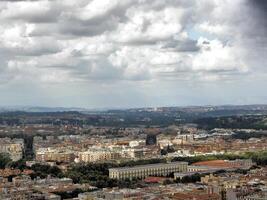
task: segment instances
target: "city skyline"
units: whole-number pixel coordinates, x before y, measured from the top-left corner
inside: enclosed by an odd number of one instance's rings
[[[203,105],[227,105],[267,104],[267,95],[265,94],[267,73],[266,63],[267,59],[267,32],[266,15],[267,3],[263,0],[208,0],[200,2],[195,0],[124,0],[101,1],[93,0],[89,1],[79,0],[74,1],[44,0],[25,1],[21,0],[5,0],[0,2],[0,106],[37,106],[60,107],[99,108],[118,108]]]

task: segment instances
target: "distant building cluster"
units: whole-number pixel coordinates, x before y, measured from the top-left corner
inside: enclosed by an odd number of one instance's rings
[[[84,162],[86,163],[91,162],[98,162],[113,161],[129,159],[135,159],[159,157],[160,155],[160,146],[156,144],[146,144],[145,140],[125,141],[104,139],[100,142],[90,138],[86,137],[86,135],[80,135],[82,136],[48,137],[45,138],[41,137],[34,137],[33,141],[34,153],[36,160],[42,162],[63,162],[61,163]]]
[[[6,178],[0,177],[0,199],[3,200],[61,200],[60,196],[54,193],[71,192],[78,189],[85,190],[91,190],[96,189],[88,184],[74,184],[72,179],[66,178],[53,178],[49,176],[45,179],[38,178],[33,181],[30,176],[26,175],[21,175],[13,178],[11,182]]]
[[[142,199],[155,199],[178,200],[249,200],[263,200],[267,199],[266,184],[267,186],[267,168],[265,168],[250,170],[247,174],[243,174],[232,172],[227,172],[215,175],[211,174],[203,175],[198,183],[194,183],[184,184],[180,183],[176,184],[159,185],[154,183],[146,187],[133,189],[106,188],[98,191],[80,194],[77,200],[83,199],[106,200],[123,200],[127,199],[131,200]],[[246,165],[251,162],[248,160],[235,160],[234,163],[242,162]]]
[[[12,161],[26,160],[26,162],[10,162],[5,165],[1,165],[0,174],[0,200],[61,200],[64,194],[68,200],[137,200],[145,199],[152,200],[160,199],[168,200],[267,200],[267,169],[263,162],[259,164],[258,159],[253,159],[249,156],[241,156],[256,152],[262,153],[264,159],[266,155],[267,145],[267,140],[266,136],[256,137],[251,133],[255,132],[262,134],[261,130],[216,128],[211,130],[200,129],[194,124],[173,125],[169,126],[147,126],[139,125],[126,127],[77,125],[77,120],[88,120],[84,118],[74,118],[70,112],[64,119],[57,119],[52,117],[39,118],[37,113],[36,119],[40,124],[31,124],[33,119],[27,119],[28,125],[10,126],[6,124],[0,127],[0,134],[15,134],[10,138],[5,136],[0,139],[0,150],[1,158],[5,159],[4,155],[8,155]],[[250,137],[243,139],[234,136],[241,131]],[[140,116],[140,121],[150,123],[152,119]],[[44,173],[35,169],[44,165],[48,170]],[[23,133],[23,140],[12,137],[18,133]],[[99,120],[113,119],[112,116],[107,115]],[[123,123],[125,119],[117,119],[115,123]],[[54,170],[60,172],[59,174],[50,172]],[[155,109],[148,109],[149,112],[155,112]],[[44,120],[48,121],[45,125],[41,124]],[[93,120],[99,116],[91,116]],[[156,111],[161,112],[163,108]]]

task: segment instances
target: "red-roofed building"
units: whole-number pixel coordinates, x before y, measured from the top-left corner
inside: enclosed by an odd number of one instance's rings
[[[235,160],[218,160],[204,161],[198,162],[191,164],[194,166],[205,166],[213,168],[224,169],[234,169],[232,168],[239,169],[237,168],[247,169],[254,165],[254,164],[251,159],[237,159]]]

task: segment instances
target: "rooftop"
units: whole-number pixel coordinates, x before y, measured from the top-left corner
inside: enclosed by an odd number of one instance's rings
[[[112,168],[108,169],[111,170],[116,170],[114,171],[121,170],[137,169],[141,169],[151,167],[160,167],[165,166],[180,165],[188,165],[188,162],[173,162],[169,163],[159,163],[155,164],[139,165],[130,167],[126,167]]]

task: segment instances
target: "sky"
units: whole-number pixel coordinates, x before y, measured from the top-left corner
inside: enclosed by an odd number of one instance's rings
[[[96,108],[120,107],[173,106],[200,105],[247,104],[267,104],[267,0],[261,0],[27,0],[0,0],[0,106],[48,106]]]

